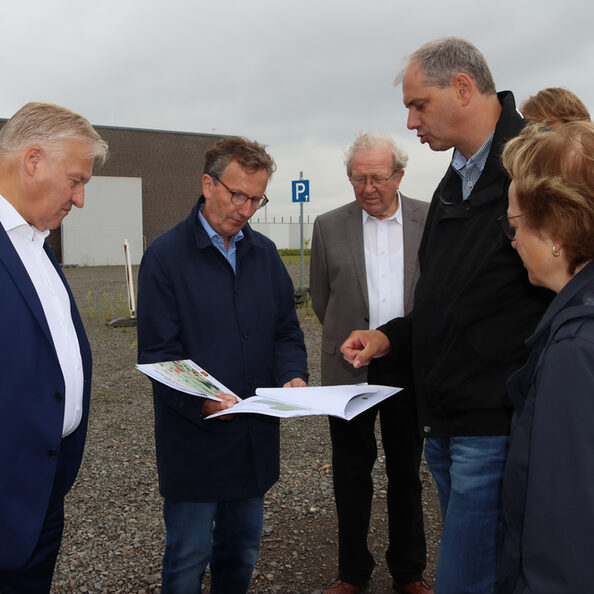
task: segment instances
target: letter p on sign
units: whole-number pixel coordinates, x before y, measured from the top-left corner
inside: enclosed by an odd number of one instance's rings
[[[309,180],[293,180],[292,183],[292,202],[309,202]]]

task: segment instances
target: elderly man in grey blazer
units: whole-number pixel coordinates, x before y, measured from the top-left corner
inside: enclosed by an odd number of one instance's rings
[[[310,288],[313,308],[323,327],[322,344],[322,385],[352,384],[366,381],[405,387],[403,391],[350,421],[330,418],[334,489],[338,517],[339,547],[338,579],[324,592],[331,594],[355,594],[367,588],[375,563],[367,544],[373,489],[371,473],[377,454],[374,426],[379,411],[388,482],[387,502],[389,526],[389,546],[385,557],[397,592],[412,594],[433,592],[423,578],[426,556],[419,473],[423,442],[418,435],[414,394],[409,363],[387,358],[377,359],[369,369],[356,369],[342,358],[340,346],[353,329],[373,329],[398,315],[403,315],[412,309],[415,283],[419,274],[417,252],[429,204],[408,198],[398,192],[408,158],[389,137],[366,133],[358,136],[346,154],[346,169],[357,200],[317,217],[313,231],[310,271]]]

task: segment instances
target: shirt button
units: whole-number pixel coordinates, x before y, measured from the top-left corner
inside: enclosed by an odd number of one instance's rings
[[[427,434],[431,432],[431,427],[429,426],[424,426],[423,429],[424,433]]]
[[[243,334],[243,338],[246,339],[248,338],[248,332],[244,332]]]

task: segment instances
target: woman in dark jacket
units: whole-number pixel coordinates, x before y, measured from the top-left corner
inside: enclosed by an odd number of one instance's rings
[[[521,257],[532,283],[552,289],[557,294],[534,333],[526,342],[532,352],[526,365],[509,378],[508,389],[515,411],[503,484],[503,536],[498,585],[498,593],[556,594],[593,591],[594,587],[594,265],[594,129],[593,123],[577,122],[565,125],[555,131],[531,126],[507,144],[503,154],[503,163],[512,179],[507,217],[502,217],[502,227]]]

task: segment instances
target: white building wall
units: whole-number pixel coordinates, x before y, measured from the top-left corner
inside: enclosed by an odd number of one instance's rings
[[[142,178],[93,176],[85,188],[85,201],[83,209],[73,208],[62,223],[62,264],[67,265],[94,266],[107,265],[124,265],[123,243],[126,238],[129,244],[132,264],[139,264],[143,253],[142,200]]]
[[[250,226],[255,230],[263,234],[275,242],[278,249],[300,249],[300,223],[268,222],[266,223],[250,221]],[[311,240],[313,229],[313,223],[304,223],[303,228],[304,243],[306,248],[311,246]]]

